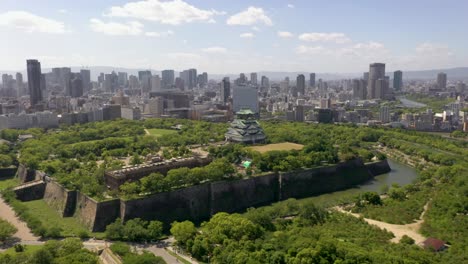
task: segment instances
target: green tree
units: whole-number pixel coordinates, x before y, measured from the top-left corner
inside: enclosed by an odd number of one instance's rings
[[[135,152],[134,154],[133,152],[133,155],[130,161],[130,164],[133,165],[138,165],[142,163],[142,160],[139,154]]]
[[[2,219],[0,219],[0,242],[4,242],[9,238],[13,236],[17,231],[17,228],[7,221]]]
[[[53,256],[46,248],[42,248],[33,253],[33,254],[31,258],[31,264],[48,264],[53,263]]]
[[[148,225],[147,230],[148,238],[153,239],[158,239],[162,236],[163,230],[163,223],[159,221],[150,221]]]
[[[194,225],[191,221],[187,221],[179,222],[176,221],[171,224],[171,227],[170,232],[174,237],[177,241],[177,245],[185,246],[188,240],[193,239],[196,234],[197,234],[197,230]]]
[[[403,244],[412,245],[415,243],[415,240],[410,237],[406,235],[403,235],[399,242]]]
[[[164,264],[166,263],[161,257],[153,255],[154,254],[147,252],[145,252],[140,255],[134,254],[130,254],[126,255],[123,259],[123,264]]]
[[[146,227],[148,224],[148,222],[143,220],[139,218],[135,218],[135,219],[128,220],[125,224],[123,230],[124,235],[128,241],[140,241],[145,240],[148,236],[148,235]]]
[[[124,225],[122,223],[120,218],[117,218],[115,222],[110,224],[106,227],[105,233],[106,237],[107,238],[111,240],[120,240],[123,238],[124,234],[123,229]]]

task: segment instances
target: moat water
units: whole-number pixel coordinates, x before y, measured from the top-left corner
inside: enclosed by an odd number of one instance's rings
[[[411,108],[420,108],[425,107],[428,105],[421,103],[417,102],[412,100],[410,100],[404,97],[400,97],[402,98],[398,98],[400,102],[401,102],[403,106]]]
[[[307,198],[303,199],[311,200],[318,204],[327,205],[331,205],[337,202],[348,200],[353,197],[362,192],[370,191],[374,191],[380,193],[385,186],[391,187],[391,185],[395,183],[402,186],[412,183],[417,177],[417,173],[415,169],[403,164],[389,159],[388,161],[391,168],[391,172],[377,176],[373,179],[367,182],[349,189]]]

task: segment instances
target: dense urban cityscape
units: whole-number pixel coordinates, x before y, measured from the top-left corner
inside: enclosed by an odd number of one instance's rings
[[[468,4],[461,1],[322,1],[318,0],[258,1],[159,0],[51,1],[5,0],[0,6],[0,74],[2,78],[0,85],[0,264],[201,264],[205,263],[234,264],[393,263],[456,264],[468,262],[468,66],[468,44],[462,24],[468,24]]]
[[[422,131],[451,132],[456,130],[467,132],[468,126],[468,114],[465,100],[467,93],[466,85],[462,80],[451,81],[444,72],[437,73],[433,80],[405,80],[403,71],[396,71],[387,75],[384,63],[372,63],[361,78],[334,80],[317,79],[315,73],[303,74],[298,74],[295,80],[286,77],[282,80],[271,80],[266,76],[258,76],[256,72],[248,74],[240,73],[238,78],[232,80],[228,77],[218,80],[209,79],[208,72],[198,74],[196,69],[189,69],[177,73],[173,70],[165,70],[155,73],[150,70],[138,71],[138,76],[122,72],[99,73],[96,80],[91,79],[92,75],[90,69],[82,69],[78,72],[72,72],[70,67],[52,68],[50,72],[42,73],[40,62],[32,59],[27,61],[27,78],[23,79],[23,74],[19,72],[14,75],[2,74],[2,104],[0,120],[0,128],[26,129],[34,127],[55,128],[62,124],[70,125],[121,118],[133,120],[154,117],[167,117],[218,122],[226,122],[232,119],[235,113],[244,108],[250,109],[261,119],[275,119],[301,122],[338,123],[350,123],[366,125],[382,125]],[[430,106],[407,99],[406,95],[418,95],[416,101],[423,99],[448,103],[435,109]]]

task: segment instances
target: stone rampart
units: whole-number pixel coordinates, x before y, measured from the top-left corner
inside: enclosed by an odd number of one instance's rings
[[[15,193],[17,199],[24,202],[29,201],[41,199],[44,197],[45,187],[46,189],[46,183],[42,181],[35,181],[25,184],[21,185],[14,188],[13,190]]]
[[[120,215],[123,221],[126,221],[133,218],[141,218],[147,220],[159,220],[166,224],[166,228],[172,221],[191,220],[195,222],[200,222],[209,218],[210,214],[210,191],[211,183],[198,185],[172,191],[159,193],[143,198],[125,201],[121,200]]]
[[[0,168],[0,180],[6,178],[14,177],[17,172],[17,168],[15,167],[8,167],[4,168]]]
[[[211,202],[211,215],[212,215],[218,212],[229,212],[229,213],[241,211],[251,207],[263,205],[278,201],[279,186],[278,173],[272,173],[270,174],[264,175],[248,179],[233,181],[224,181],[211,183]]]
[[[49,179],[50,180],[46,180],[46,186],[44,196],[44,201],[50,206],[54,209],[59,212],[62,217],[66,217],[73,216],[76,207],[76,203],[77,191],[67,190],[66,188],[54,181]]]
[[[378,162],[366,163],[365,165],[369,171],[370,174],[374,176],[375,176],[387,173],[391,171],[391,169],[388,163],[388,161],[386,158],[385,160],[377,161]]]

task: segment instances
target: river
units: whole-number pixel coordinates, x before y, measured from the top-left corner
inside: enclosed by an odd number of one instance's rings
[[[373,179],[365,183],[349,189],[307,198],[303,198],[305,199],[314,201],[316,204],[320,204],[325,206],[332,205],[342,200],[348,200],[352,197],[361,192],[370,191],[380,192],[384,186],[390,186],[395,183],[403,186],[411,183],[417,178],[417,174],[416,170],[408,166],[389,159],[388,161],[391,168],[391,172],[377,176]]]
[[[420,108],[428,106],[425,104],[410,100],[404,97],[401,97],[397,99],[402,103],[403,106],[411,108]]]

